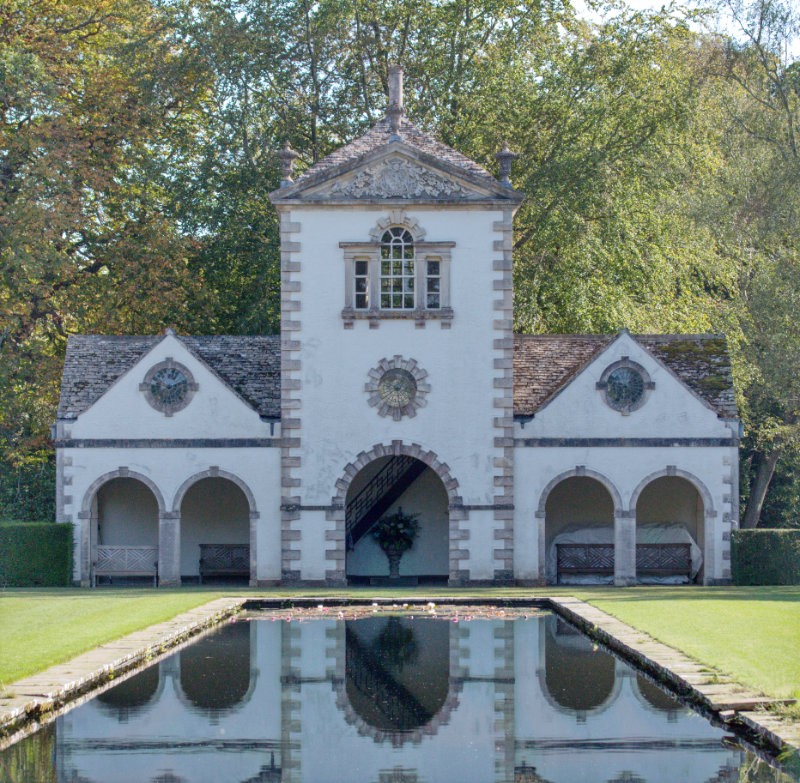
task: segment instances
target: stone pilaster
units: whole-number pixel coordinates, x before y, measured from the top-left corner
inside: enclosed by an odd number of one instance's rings
[[[181,521],[179,512],[166,512],[159,515],[159,542],[158,565],[159,586],[164,587],[180,586],[181,581],[180,566],[180,527]]]
[[[514,546],[513,531],[514,503],[513,480],[514,458],[513,419],[513,260],[513,208],[504,210],[503,220],[494,223],[494,231],[502,237],[494,242],[495,257],[493,263],[495,273],[494,284],[494,356],[493,363],[495,452],[493,477],[494,491],[494,538],[496,546],[493,552],[495,565],[494,578],[496,582],[511,582],[514,577]]]
[[[301,555],[301,529],[298,523],[300,516],[302,418],[302,380],[301,341],[299,336],[301,328],[300,293],[301,285],[298,275],[301,269],[299,257],[300,245],[294,238],[301,230],[300,223],[292,221],[290,211],[279,208],[281,244],[281,495],[281,579],[285,582],[298,581],[301,576],[298,565]]]
[[[615,509],[614,532],[614,584],[618,586],[629,586],[635,584],[636,580],[636,522],[635,515],[630,512]]]

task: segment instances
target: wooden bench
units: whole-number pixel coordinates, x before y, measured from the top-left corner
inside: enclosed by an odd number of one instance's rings
[[[636,576],[684,576],[690,580],[692,575],[691,556],[691,546],[687,543],[655,543],[651,544],[636,544]],[[557,544],[557,578],[566,575],[577,575],[614,576],[614,544],[572,544]]]
[[[158,584],[158,546],[121,546],[99,545],[94,548],[94,560],[92,566],[92,586],[96,587],[98,577],[152,577],[154,586]]]
[[[217,577],[241,577],[249,579],[250,573],[250,547],[246,544],[200,544],[199,578],[202,585],[204,578]]]

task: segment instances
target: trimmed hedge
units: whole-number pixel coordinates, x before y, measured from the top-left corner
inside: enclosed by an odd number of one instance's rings
[[[72,579],[72,538],[73,526],[69,524],[59,524],[47,522],[21,522],[5,521],[0,523],[0,586],[26,587],[31,586],[69,586]]]
[[[748,529],[733,531],[731,538],[732,579],[735,585],[779,585],[800,584],[800,529]]]

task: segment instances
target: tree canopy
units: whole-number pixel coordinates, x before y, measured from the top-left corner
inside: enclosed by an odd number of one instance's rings
[[[771,519],[792,519],[799,490],[800,337],[793,318],[800,283],[796,239],[800,202],[800,67],[787,46],[800,32],[796,7],[782,0],[717,0],[717,11],[734,24],[715,34],[697,14],[676,5],[649,14],[597,3],[602,15],[589,22],[566,0],[274,0],[7,0],[0,12],[0,516],[52,517],[52,454],[48,433],[54,418],[61,359],[67,335],[74,332],[153,333],[167,326],[194,333],[268,333],[277,330],[279,314],[278,227],[266,194],[280,182],[276,150],[288,139],[306,167],[364,131],[385,112],[389,63],[406,66],[406,113],[419,125],[490,169],[504,141],[520,154],[512,180],[526,195],[515,229],[515,328],[527,332],[607,332],[626,327],[638,332],[726,332],[731,340],[746,432],[744,469],[747,524],[756,524],[766,502]],[[767,497],[776,469],[779,491]]]

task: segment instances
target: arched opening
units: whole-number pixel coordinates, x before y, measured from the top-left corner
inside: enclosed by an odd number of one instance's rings
[[[614,569],[614,502],[608,489],[597,479],[587,476],[570,476],[559,482],[548,494],[545,505],[545,546],[547,554],[546,569],[548,583],[553,584],[609,583],[613,581]]]
[[[230,710],[246,700],[253,684],[251,673],[251,645],[252,623],[244,621],[229,624],[212,634],[182,650],[180,654],[180,683],[184,695],[194,708],[213,717]]]
[[[662,476],[649,482],[639,494],[636,504],[637,568],[637,580],[641,582],[676,583],[702,580],[703,550],[705,541],[704,518],[704,503],[699,491],[688,479],[678,476]]]
[[[350,706],[364,723],[378,732],[407,733],[428,725],[445,705],[450,686],[450,628],[447,623],[431,619],[413,619],[405,617],[391,617],[346,621],[346,665],[345,687]]]
[[[683,708],[673,697],[641,675],[636,675],[636,688],[640,696],[648,706],[650,708],[656,711],[665,713],[669,721],[676,721],[678,712]]]
[[[97,700],[103,710],[115,716],[120,723],[125,723],[134,715],[141,711],[154,697],[159,689],[160,680],[159,665],[155,664],[149,667],[98,695]]]
[[[135,580],[154,581],[158,556],[159,534],[159,504],[152,490],[144,482],[129,476],[112,478],[100,486],[92,501],[91,526],[90,530],[92,555],[91,560],[92,573],[95,584]]]
[[[250,505],[244,491],[232,480],[218,475],[197,480],[186,492],[180,506],[180,572],[182,581],[188,582],[227,581],[248,581],[250,574]]]
[[[615,687],[615,662],[613,656],[599,649],[585,636],[575,628],[559,618],[552,616],[548,619],[545,635],[545,682],[548,693],[554,702],[564,709],[577,714],[580,721],[586,713],[597,710],[608,703]]]
[[[347,491],[345,504],[346,550],[346,576],[351,583],[379,583],[389,579],[389,559],[375,538],[376,523],[400,510],[417,518],[417,534],[410,549],[402,554],[399,565],[400,582],[406,584],[446,582],[449,575],[449,527],[448,494],[440,477],[421,460],[405,455],[379,457],[362,468],[353,478]]]

